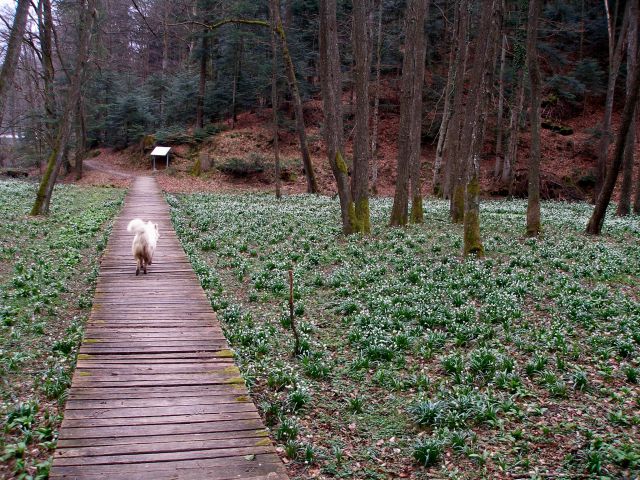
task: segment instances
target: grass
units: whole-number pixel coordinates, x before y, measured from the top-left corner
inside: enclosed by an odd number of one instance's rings
[[[481,209],[486,260],[461,259],[462,230],[448,222],[448,204],[436,200],[426,202],[426,225],[387,229],[390,200],[374,200],[371,205],[374,230],[370,237],[341,237],[337,199],[294,195],[278,201],[267,195],[197,195],[168,197],[176,230],[234,350],[245,379],[289,462],[291,477],[304,479],[318,472],[332,478],[432,478],[505,478],[509,475],[545,474],[560,477],[597,474],[615,477],[639,473],[640,388],[637,383],[640,346],[640,224],[638,218],[607,218],[605,237],[591,238],[582,233],[592,207],[581,204],[549,203],[543,204],[544,234],[539,240],[523,238],[526,204],[520,201],[486,202]],[[302,337],[303,355],[294,356],[288,309],[288,269],[294,270],[296,318]]]
[[[35,185],[23,182],[1,181],[0,186],[0,316],[0,419],[2,423],[0,434],[0,478],[24,478],[43,479],[47,476],[66,397],[84,324],[91,307],[100,253],[106,245],[112,219],[121,206],[124,191],[104,188],[83,188],[65,185],[56,187],[50,216],[43,218],[28,217],[28,213],[35,198]]]

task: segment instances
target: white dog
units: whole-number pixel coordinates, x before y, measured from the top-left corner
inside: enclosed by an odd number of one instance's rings
[[[132,246],[132,253],[137,262],[136,271],[136,277],[140,272],[141,268],[146,275],[148,265],[152,264],[152,260],[153,256],[159,236],[158,226],[150,221],[145,223],[140,219],[133,219],[128,223],[127,231],[135,234]]]

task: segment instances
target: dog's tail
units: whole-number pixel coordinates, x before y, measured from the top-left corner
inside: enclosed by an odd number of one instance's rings
[[[127,227],[127,231],[131,233],[137,234],[142,233],[145,231],[145,224],[141,219],[137,219],[137,218],[130,221]]]

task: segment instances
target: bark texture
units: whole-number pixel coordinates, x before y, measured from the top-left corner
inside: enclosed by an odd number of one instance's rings
[[[528,179],[528,199],[526,229],[527,236],[538,236],[541,230],[540,207],[540,112],[541,81],[538,60],[537,37],[539,18],[542,7],[542,0],[530,0],[527,31],[527,61],[529,73],[529,82],[531,94],[531,109],[530,113],[531,133],[531,144]]]
[[[460,222],[463,216],[463,212],[458,212],[454,216],[453,205],[463,205],[464,186],[456,190],[454,183],[454,178],[457,174],[457,170],[460,166],[459,155],[460,138],[464,115],[464,92],[465,76],[468,54],[469,0],[462,0],[458,5],[459,17],[459,27],[457,35],[456,58],[455,62],[453,103],[452,114],[447,130],[445,141],[443,160],[445,164],[445,181],[444,188],[445,196],[450,198],[451,217]],[[463,196],[454,202],[453,196]]]
[[[626,140],[633,118],[638,101],[638,92],[640,88],[640,64],[636,55],[636,65],[633,74],[631,86],[627,93],[620,129],[616,138],[613,161],[611,166],[607,173],[606,178],[596,203],[595,208],[586,228],[586,234],[600,235],[606,213],[615,185],[623,159]]]
[[[496,137],[495,158],[494,177],[500,177],[502,170],[504,161],[503,144],[503,126],[504,104],[504,80],[506,60],[507,40],[507,35],[503,34],[502,38],[500,62],[498,101],[498,108],[496,120]]]
[[[442,180],[442,169],[444,148],[449,124],[452,114],[452,100],[455,75],[456,43],[459,20],[458,8],[456,9],[454,19],[454,26],[452,30],[452,36],[450,53],[449,58],[449,65],[446,84],[444,94],[444,104],[442,118],[439,130],[434,167],[432,192],[436,196],[443,197]]]
[[[479,178],[480,155],[483,143],[488,104],[489,93],[494,67],[494,58],[499,38],[499,34],[502,23],[502,9],[500,0],[493,0],[483,10],[481,15],[470,82],[461,149],[466,165],[457,181],[465,185],[464,208],[464,255],[474,254],[480,257],[484,256],[484,248],[481,239],[480,229]]]
[[[366,0],[353,0],[353,30],[352,34],[354,62],[355,106],[354,153],[352,183],[353,200],[355,205],[355,228],[357,232],[368,234],[371,230],[369,206],[369,190],[368,186],[369,178],[370,151],[369,116],[369,81],[371,58],[369,23],[369,16],[370,2]]]
[[[6,106],[7,93],[14,79],[16,69],[20,55],[23,39],[25,32],[30,4],[30,0],[18,0],[13,24],[11,29],[2,67],[0,70],[0,126],[3,120]]]
[[[506,153],[504,157],[501,179],[502,184],[508,187],[509,194],[512,193],[514,177],[514,169],[516,164],[517,158],[520,123],[520,118],[524,106],[525,88],[524,90],[525,78],[524,68],[519,76],[511,110],[509,125],[509,140]]]
[[[381,79],[381,64],[382,42],[382,18],[383,14],[384,0],[378,0],[378,12],[377,35],[376,45],[375,94],[373,110],[372,142],[371,154],[372,158],[371,173],[371,190],[373,194],[377,194],[378,166],[377,149],[379,118],[379,107]]]
[[[276,189],[275,193],[277,199],[281,198],[281,170],[279,153],[278,122],[277,80],[278,64],[277,60],[278,56],[275,29],[272,27],[271,36],[272,62],[271,95],[273,125],[273,138],[275,182]],[[272,23],[275,25],[273,11],[275,7],[275,2],[271,0],[270,5]]]
[[[44,91],[45,123],[45,136],[48,147],[52,148],[54,143],[56,126],[56,100],[54,86],[54,79],[55,73],[53,61],[52,34],[53,36],[53,22],[51,4],[51,0],[40,0],[38,7],[38,28],[41,41],[41,53],[42,75]]]
[[[307,193],[318,193],[319,191],[308,147],[303,112],[303,108],[296,77],[293,62],[290,55],[285,33],[280,14],[280,4],[279,0],[273,0],[275,4],[273,12],[276,30],[281,40],[281,47],[289,86],[294,104],[296,120],[296,127],[298,134],[305,176],[307,181]]]
[[[634,153],[637,110],[636,108],[626,141],[623,165],[623,174],[620,195],[616,213],[619,216],[626,216],[630,214],[631,210],[631,198],[633,179]],[[635,68],[635,63],[637,51],[638,35],[638,1],[631,1],[629,7],[629,30],[627,38],[627,72],[633,72]],[[631,75],[627,73],[626,84],[627,90],[631,88]]]
[[[412,198],[412,220],[418,223],[422,221],[422,199],[420,191],[420,135],[422,115],[422,86],[424,79],[424,57],[425,53],[424,26],[425,15],[428,4],[427,0],[409,0],[405,11],[405,41],[402,71],[402,77],[399,138],[398,143],[397,172],[394,200],[391,215],[390,224],[395,226],[408,224],[408,204],[410,189]]]
[[[57,133],[53,148],[49,156],[46,168],[37,193],[35,202],[30,215],[44,215],[48,214],[51,199],[59,171],[64,159],[72,129],[74,115],[81,93],[81,87],[84,70],[86,66],[93,25],[95,17],[95,0],[79,0],[78,5],[80,16],[78,42],[75,63],[75,68],[72,75],[63,113],[60,119]]]
[[[203,128],[204,124],[204,101],[206,90],[207,62],[209,55],[209,42],[208,31],[205,29],[202,33],[200,57],[199,76],[199,85],[196,106],[196,126],[199,128]]]
[[[350,234],[356,232],[355,206],[353,200],[349,178],[348,168],[343,156],[344,147],[343,130],[344,130],[342,108],[342,82],[338,41],[336,11],[336,0],[320,0],[320,27],[319,31],[320,61],[320,72],[324,112],[324,135],[329,163],[336,182],[340,205],[343,234]]]
[[[412,113],[410,131],[410,177],[411,203],[410,222],[415,223],[423,223],[424,219],[423,207],[422,184],[421,138],[422,134],[422,102],[425,67],[426,39],[425,34],[425,22],[430,4],[429,0],[417,0],[418,7],[414,46],[412,47],[413,51],[415,70],[413,76],[412,96],[411,107]]]
[[[604,117],[602,127],[602,136],[599,143],[598,154],[596,169],[596,182],[594,192],[594,201],[597,199],[605,180],[608,152],[612,136],[611,131],[611,123],[615,93],[615,88],[623,54],[624,42],[628,25],[628,8],[625,8],[625,12],[621,29],[616,38],[616,21],[617,13],[611,16],[609,10],[609,0],[605,0],[605,6],[607,10],[609,42],[609,65],[607,89],[606,95]],[[616,2],[616,13],[618,9],[618,2]]]

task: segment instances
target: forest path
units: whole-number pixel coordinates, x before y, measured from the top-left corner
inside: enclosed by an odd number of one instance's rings
[[[168,206],[154,178],[137,176],[125,200],[125,206],[116,221],[101,264],[93,306],[79,354],[49,478],[118,479],[287,479],[286,471],[274,449],[255,406],[249,396],[217,319],[173,230]],[[131,254],[132,235],[126,231],[127,224],[134,217],[159,223],[160,237],[154,259],[146,275],[135,276],[135,263]]]
[[[101,162],[96,159],[85,159],[83,163],[83,167],[88,170],[92,170],[107,174],[114,177],[122,179],[131,179],[135,178],[135,175],[129,172],[117,168],[113,166],[107,166]]]

